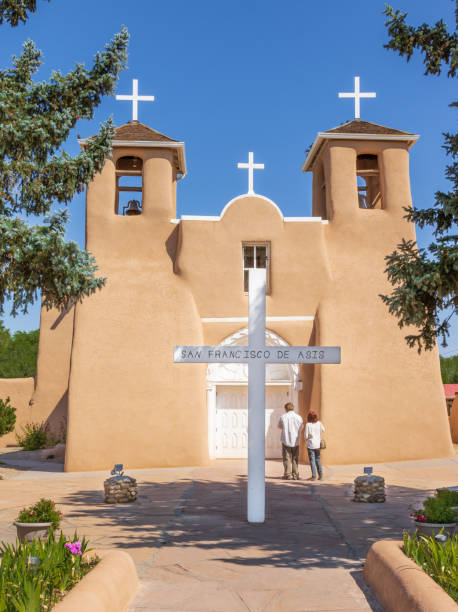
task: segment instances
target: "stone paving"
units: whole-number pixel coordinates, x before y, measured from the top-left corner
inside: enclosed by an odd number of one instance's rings
[[[130,611],[273,612],[382,610],[361,577],[363,561],[371,543],[382,538],[399,539],[403,529],[410,529],[409,506],[418,504],[436,487],[458,484],[458,458],[392,463],[374,465],[374,472],[384,477],[388,486],[386,504],[357,504],[352,501],[352,480],[362,473],[362,466],[339,466],[325,467],[325,481],[283,481],[281,462],[267,461],[267,516],[264,525],[246,524],[246,461],[218,461],[207,467],[126,471],[138,480],[139,498],[134,504],[113,506],[103,503],[103,482],[108,472],[64,473],[59,462],[38,462],[36,456],[4,449],[0,462],[0,540],[14,541],[15,533],[12,523],[20,508],[43,496],[53,498],[64,514],[62,529],[71,536],[75,530],[87,537],[94,548],[118,547],[132,554],[142,584]],[[302,477],[309,477],[309,467],[301,466]]]

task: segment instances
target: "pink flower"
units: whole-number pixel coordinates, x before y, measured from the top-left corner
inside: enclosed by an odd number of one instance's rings
[[[82,555],[81,545],[81,541],[76,541],[72,543],[67,542],[64,546],[66,548],[74,555]]]
[[[34,514],[34,511],[30,511],[29,514],[32,515]]]

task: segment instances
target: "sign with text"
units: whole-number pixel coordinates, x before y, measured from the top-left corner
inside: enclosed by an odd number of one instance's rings
[[[340,347],[287,346],[283,347],[276,346],[272,347],[265,346],[260,348],[256,348],[244,346],[219,347],[211,346],[175,346],[174,351],[174,362],[183,363],[209,363],[213,362],[226,363],[247,363],[258,362],[281,363],[307,363],[314,364],[319,363],[338,364],[341,360]]]

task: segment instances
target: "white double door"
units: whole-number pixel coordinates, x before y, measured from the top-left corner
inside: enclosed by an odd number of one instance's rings
[[[246,458],[248,446],[248,386],[218,386],[216,392],[216,435],[215,454],[216,458]],[[288,386],[266,386],[266,414],[265,422],[266,444],[266,458],[277,458],[281,457],[280,431],[278,427],[279,418],[284,412],[284,404],[291,400],[290,394],[292,389]]]

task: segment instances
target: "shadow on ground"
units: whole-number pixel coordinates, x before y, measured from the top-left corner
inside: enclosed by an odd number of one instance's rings
[[[82,490],[64,497],[63,502],[71,509],[64,514],[73,524],[91,525],[92,533],[112,527],[110,544],[125,549],[146,548],[161,549],[173,547],[200,549],[208,558],[248,566],[264,566],[297,568],[336,567],[359,568],[371,544],[378,539],[401,539],[403,529],[410,529],[409,504],[418,504],[428,495],[429,491],[395,486],[389,487],[387,502],[383,504],[360,504],[352,502],[352,486],[348,484],[314,483],[269,479],[266,484],[266,520],[264,524],[247,524],[246,519],[246,477],[239,476],[228,481],[196,480],[184,479],[169,483],[139,481],[139,496],[137,501],[128,505],[104,505],[102,491]]]

